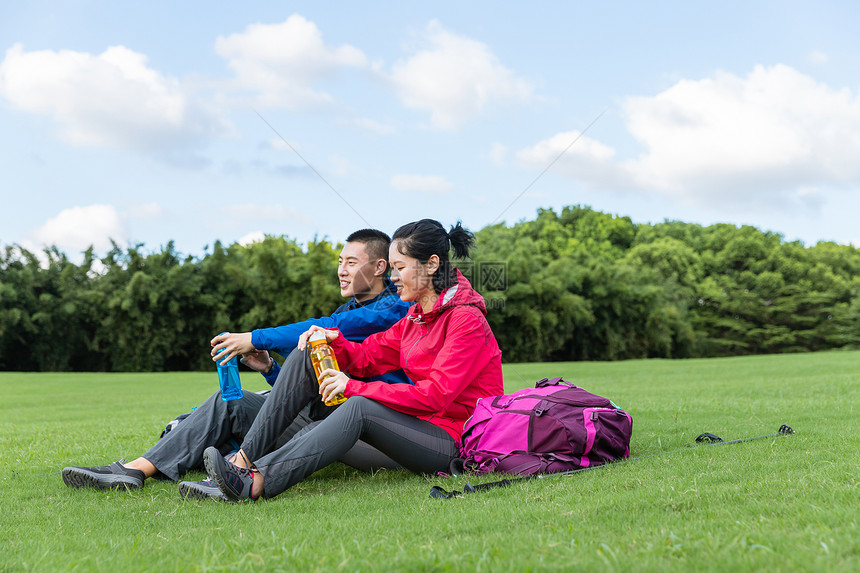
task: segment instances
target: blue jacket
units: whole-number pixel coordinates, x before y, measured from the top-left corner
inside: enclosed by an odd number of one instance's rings
[[[284,356],[288,355],[297,345],[299,336],[313,325],[317,325],[327,329],[336,328],[349,340],[359,342],[371,334],[384,331],[406,315],[411,305],[401,300],[393,284],[385,277],[386,286],[384,290],[374,298],[364,302],[359,302],[354,298],[337,308],[333,314],[327,317],[316,318],[277,327],[253,330],[251,340],[254,347],[260,350],[273,350]],[[393,383],[412,383],[401,369],[372,379]],[[275,362],[270,372],[264,376],[270,385],[274,385],[281,367]]]

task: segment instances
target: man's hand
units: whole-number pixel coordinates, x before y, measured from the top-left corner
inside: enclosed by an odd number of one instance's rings
[[[332,369],[325,369],[320,374],[320,382],[319,393],[322,397],[322,401],[327,403],[335,398],[338,394],[342,394],[346,388],[349,378],[345,373]]]
[[[219,362],[222,366],[226,366],[229,361],[238,355],[249,353],[256,350],[251,341],[251,333],[230,333],[228,332],[214,337],[210,342],[213,347],[211,353],[213,357],[213,361]],[[216,358],[215,357],[221,349],[225,350]]]
[[[254,350],[244,354],[240,360],[244,365],[260,373],[266,374],[270,371],[274,364],[274,362],[267,350]]]
[[[328,330],[316,325],[312,325],[308,330],[299,336],[297,347],[299,351],[304,351],[307,346],[309,337],[315,332],[322,331],[325,333],[327,343],[331,344],[340,334],[338,330]]]

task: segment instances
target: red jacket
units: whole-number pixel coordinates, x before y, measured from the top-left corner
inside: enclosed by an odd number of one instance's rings
[[[464,423],[473,413],[478,398],[504,394],[501,364],[501,352],[485,317],[486,309],[483,298],[473,290],[468,280],[457,270],[457,285],[443,291],[431,311],[423,315],[420,304],[413,305],[408,314],[385,331],[369,336],[361,343],[351,342],[340,336],[331,344],[341,369],[356,376],[371,377],[402,368],[415,385],[389,384],[383,382],[366,382],[350,379],[344,392],[345,396],[365,396],[396,410],[428,421],[446,430],[459,444]]]

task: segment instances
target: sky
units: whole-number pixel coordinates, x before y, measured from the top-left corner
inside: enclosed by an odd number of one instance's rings
[[[36,251],[53,244],[74,259],[91,244],[100,255],[114,242],[155,251],[173,241],[178,251],[200,257],[216,241],[247,244],[267,234],[339,242],[356,229],[373,226],[391,234],[401,224],[427,217],[477,230],[487,225],[534,219],[538,209],[582,205],[644,223],[678,220],[701,224],[751,225],[812,246],[821,240],[860,245],[860,36],[860,3],[775,1],[461,2],[132,2],[127,1],[3,2],[0,11],[0,241]]]

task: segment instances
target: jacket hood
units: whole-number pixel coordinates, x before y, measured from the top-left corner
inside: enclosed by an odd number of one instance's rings
[[[432,310],[425,314],[422,310],[420,304],[414,304],[407,315],[412,321],[428,321],[432,320],[447,310],[456,306],[465,305],[472,305],[481,310],[482,314],[486,315],[486,306],[483,297],[473,289],[469,281],[464,277],[460,271],[455,269],[457,284],[442,291]]]

